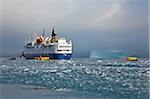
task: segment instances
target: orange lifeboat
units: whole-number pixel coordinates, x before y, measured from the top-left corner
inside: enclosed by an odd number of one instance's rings
[[[37,37],[36,42],[38,44],[42,44],[44,42],[44,38],[41,36],[42,37]]]

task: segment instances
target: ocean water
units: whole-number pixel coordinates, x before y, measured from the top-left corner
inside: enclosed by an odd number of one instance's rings
[[[149,66],[150,60],[146,59],[139,59],[139,61],[133,62],[127,62],[123,60],[109,60],[87,59],[82,59],[60,60],[41,61],[35,60],[26,60],[22,59],[10,60],[7,58],[0,58],[0,77],[1,95],[1,99],[149,99],[149,95],[150,91],[149,90],[150,70]]]

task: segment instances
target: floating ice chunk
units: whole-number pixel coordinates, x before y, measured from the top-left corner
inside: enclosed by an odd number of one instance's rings
[[[25,68],[24,70],[25,72],[29,71],[29,68]]]
[[[64,88],[60,88],[55,90],[58,92],[71,92],[71,89]]]
[[[6,66],[6,65],[2,65],[1,68],[7,67]]]
[[[86,74],[91,74],[91,71],[89,69],[85,69]]]
[[[68,63],[72,63],[69,59],[67,62]]]
[[[73,63],[73,66],[76,66],[76,63]]]
[[[103,61],[101,60],[96,61],[100,63]]]
[[[54,73],[58,71],[55,69],[51,69],[53,70],[49,70],[49,72]]]
[[[71,69],[67,69],[69,70],[65,70],[62,72],[67,73],[68,73],[72,71]]]
[[[40,71],[36,70],[32,70],[34,71],[30,71],[30,73],[35,74],[36,74]]]
[[[60,77],[64,77],[64,74],[59,72],[55,74],[58,75]]]
[[[104,77],[106,77],[106,74],[103,72],[101,76]]]

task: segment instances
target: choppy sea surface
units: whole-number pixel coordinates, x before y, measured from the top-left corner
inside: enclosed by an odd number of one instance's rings
[[[139,59],[139,61],[132,62],[121,60],[109,60],[89,59],[85,58],[85,59],[58,60],[41,61],[35,60],[26,60],[22,59],[10,60],[7,58],[0,58],[0,78],[1,94],[1,99],[18,99],[22,96],[22,99],[149,99],[149,95],[150,91],[149,90],[150,70],[149,66],[150,60],[146,59]],[[12,89],[13,94],[14,95],[10,94]],[[19,95],[22,91],[21,96],[20,95]],[[23,96],[26,97],[27,98],[23,98]]]

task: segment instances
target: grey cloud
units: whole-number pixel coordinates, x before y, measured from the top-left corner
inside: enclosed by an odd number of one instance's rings
[[[129,55],[147,56],[148,50],[148,6],[146,0],[12,0],[14,1],[7,0],[3,0],[2,13],[0,16],[2,20],[1,28],[2,28],[2,47],[3,52],[8,53],[6,52],[13,53],[19,53],[22,48],[23,48],[24,42],[26,36],[28,31],[33,32],[39,33],[38,34],[42,32],[42,27],[46,27],[47,31],[47,35],[49,35],[53,26],[55,26],[57,33],[62,36],[69,38],[73,40],[74,48],[74,56],[88,56],[90,52],[94,50],[98,51],[107,50],[122,50]]]

